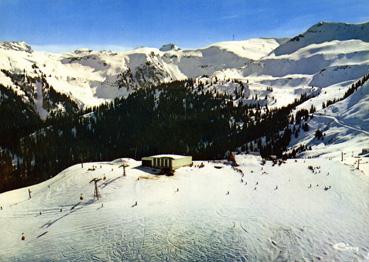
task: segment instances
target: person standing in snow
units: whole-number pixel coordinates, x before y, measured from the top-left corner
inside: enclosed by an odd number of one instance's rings
[[[32,191],[29,189],[28,188],[29,199],[31,199],[31,195]]]

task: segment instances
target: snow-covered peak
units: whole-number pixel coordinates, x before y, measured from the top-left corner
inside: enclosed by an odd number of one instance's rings
[[[23,41],[19,42],[15,41],[3,41],[5,42],[0,42],[0,48],[7,49],[5,50],[23,51],[25,52],[32,53],[33,51],[30,45]]]
[[[77,49],[73,52],[76,54],[88,54],[92,52],[93,50],[86,48],[81,48]]]
[[[337,40],[341,41],[355,39],[361,40],[369,43],[369,22],[365,23],[357,24],[337,23],[323,22],[319,22],[311,27],[305,32],[292,38],[288,41],[277,48],[274,52],[275,55],[291,54],[299,49],[312,44],[317,44]]]
[[[172,43],[168,43],[170,44],[166,44],[162,45],[162,46],[159,50],[163,52],[171,51],[176,50],[174,51],[179,50],[180,50],[180,48],[174,44]]]
[[[224,50],[234,53],[241,57],[250,59],[257,60],[265,56],[271,52],[280,45],[276,39],[256,38],[257,39],[252,39],[240,41],[227,41],[215,43],[209,46],[212,47],[217,47]]]

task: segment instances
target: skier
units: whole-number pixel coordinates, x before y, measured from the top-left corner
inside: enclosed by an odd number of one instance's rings
[[[278,185],[277,185],[274,190],[278,190]]]
[[[310,189],[312,186],[312,184],[310,184],[308,188]]]
[[[80,197],[81,202],[83,199],[83,194],[81,192]]]
[[[31,195],[32,191],[29,189],[28,188],[29,199],[31,199]]]
[[[22,241],[26,240],[25,239],[24,233],[22,233],[21,238]]]
[[[179,188],[177,188],[176,192],[179,192]]]
[[[231,192],[227,191],[226,195],[229,195],[230,193]]]

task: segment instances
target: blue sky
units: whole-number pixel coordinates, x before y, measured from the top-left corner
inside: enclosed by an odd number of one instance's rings
[[[257,37],[277,37],[292,36],[305,30],[310,26],[320,21],[360,22],[369,21],[369,0],[246,0],[123,0],[0,0],[0,41],[8,40],[25,41],[39,49],[46,49],[56,51],[70,50],[79,47],[122,49],[144,46],[159,47],[164,43],[174,42],[181,47],[187,48],[204,46],[210,43],[225,40],[231,40],[234,36],[236,40]]]

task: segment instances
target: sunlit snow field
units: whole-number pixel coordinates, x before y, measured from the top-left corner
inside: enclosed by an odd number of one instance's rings
[[[139,167],[140,163],[130,159],[126,177],[122,177],[121,161],[101,163],[85,163],[82,169],[81,164],[70,167],[54,178],[32,187],[32,199],[28,200],[28,193],[26,188],[0,194],[0,204],[4,208],[0,212],[0,261],[163,261],[272,261],[299,260],[348,261],[369,259],[369,177],[361,171],[338,160],[318,159],[306,159],[290,160],[280,166],[267,162],[263,167],[259,158],[252,156],[238,156],[239,171],[223,163],[204,162],[205,167],[199,168],[200,161],[192,167],[180,168],[173,177],[154,175]],[[94,178],[103,178],[105,174],[106,179],[99,182],[100,200],[93,200],[93,185],[88,182]],[[87,171],[95,165],[96,171]],[[85,198],[80,202],[80,193]],[[22,232],[26,239],[21,241]]]

